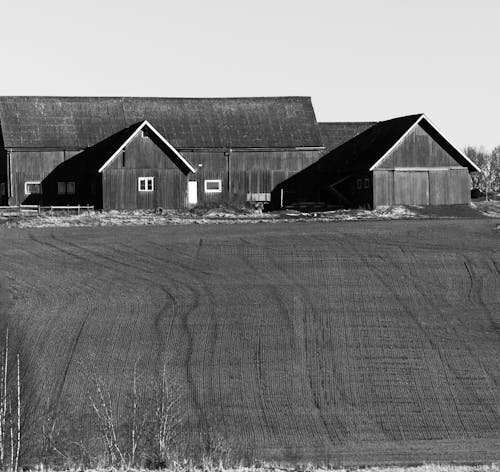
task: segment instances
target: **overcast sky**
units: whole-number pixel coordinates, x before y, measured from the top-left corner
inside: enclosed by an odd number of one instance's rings
[[[458,146],[483,145],[489,148],[500,143],[500,0],[133,0],[0,0],[0,42],[1,48],[0,95],[75,95],[188,97],[302,95],[311,96],[319,121],[377,121],[397,116],[423,112]]]

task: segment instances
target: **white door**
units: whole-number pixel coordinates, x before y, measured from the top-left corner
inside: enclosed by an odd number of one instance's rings
[[[197,181],[188,181],[188,205],[196,205],[197,203]]]

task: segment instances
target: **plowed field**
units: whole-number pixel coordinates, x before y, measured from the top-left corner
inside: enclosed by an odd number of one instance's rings
[[[0,232],[2,315],[22,356],[24,403],[33,415],[58,402],[76,413],[87,408],[82,368],[104,375],[116,393],[127,388],[135,364],[145,376],[155,376],[165,363],[183,387],[192,436],[214,424],[254,457],[268,459],[330,461],[336,463],[399,462],[442,460],[488,460],[500,457],[500,235],[493,220],[315,223],[99,228],[5,229]]]

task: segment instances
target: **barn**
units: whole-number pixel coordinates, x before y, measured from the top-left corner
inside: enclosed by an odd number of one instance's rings
[[[274,189],[272,198],[274,206],[301,205],[323,205],[327,207],[360,207],[371,208],[396,205],[435,205],[466,204],[470,202],[470,172],[479,171],[478,167],[449,141],[424,114],[417,114],[374,123],[320,123],[320,128],[327,151],[319,160],[280,184]]]
[[[53,205],[90,204],[102,209],[183,208],[195,205],[227,202],[268,201],[275,186],[316,161],[325,150],[310,97],[195,98],[91,97],[25,97],[0,97],[0,197],[2,205]]]

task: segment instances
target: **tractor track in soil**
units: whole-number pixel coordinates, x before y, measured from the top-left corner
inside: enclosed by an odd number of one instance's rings
[[[294,457],[315,461],[327,457],[364,462],[393,450],[388,456],[424,461],[429,448],[434,459],[459,457],[460,440],[475,445],[467,450],[471,458],[500,458],[500,372],[500,319],[498,315],[500,282],[499,241],[487,219],[448,222],[363,222],[340,224],[307,224],[174,228],[7,230],[0,237],[4,250],[0,284],[13,297],[3,321],[24,334],[20,338],[23,362],[36,379],[26,379],[25,397],[34,410],[41,410],[48,396],[54,408],[69,395],[76,404],[85,400],[77,380],[78,365],[93,355],[95,372],[109,378],[120,397],[126,392],[130,370],[138,361],[153,377],[165,362],[175,370],[187,395],[192,432],[201,431],[209,448],[214,425],[230,431],[235,440],[251,445],[260,457],[284,459]]]

